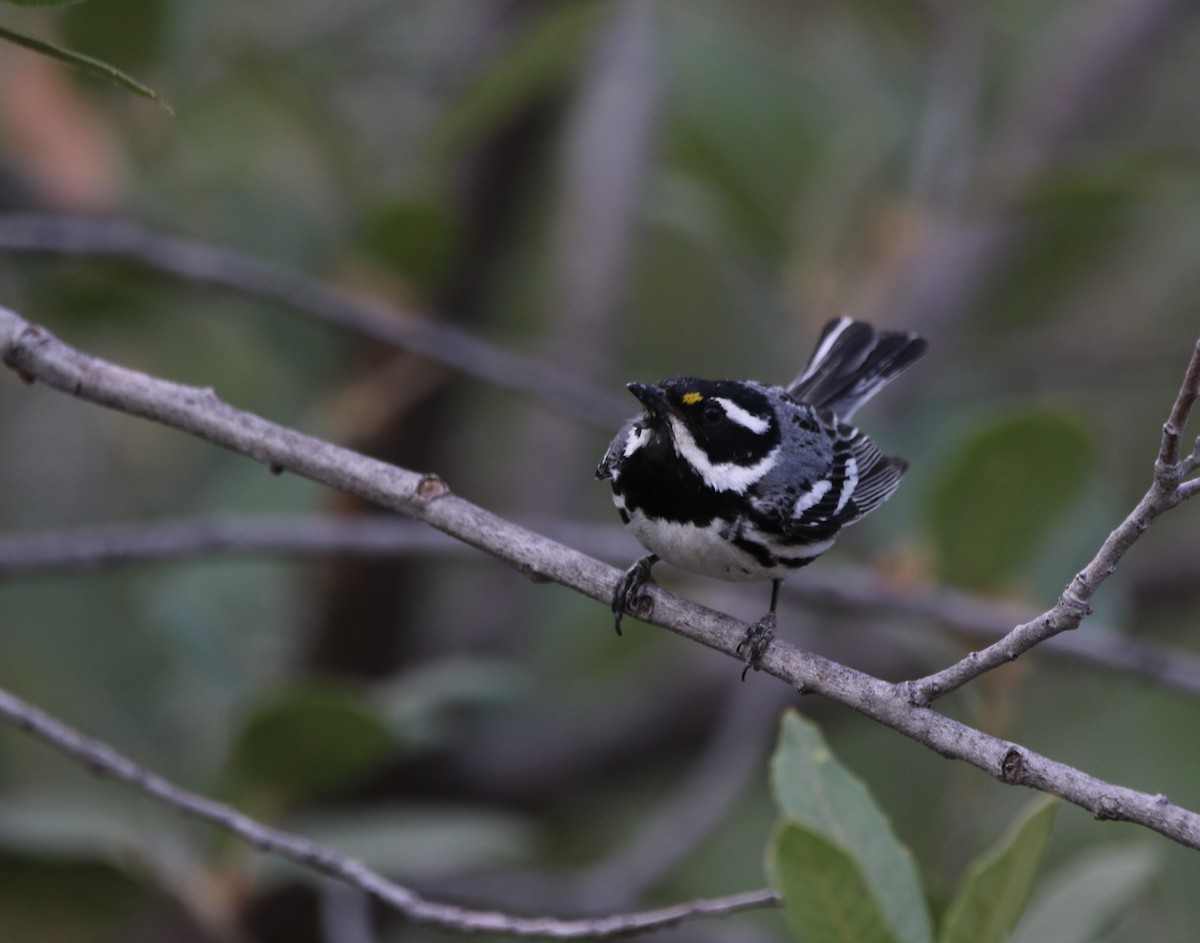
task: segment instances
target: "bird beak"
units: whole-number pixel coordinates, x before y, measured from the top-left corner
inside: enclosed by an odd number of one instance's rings
[[[670,411],[668,402],[664,391],[660,387],[638,383],[629,383],[626,388],[646,407],[647,411],[653,414],[663,416],[667,415]]]

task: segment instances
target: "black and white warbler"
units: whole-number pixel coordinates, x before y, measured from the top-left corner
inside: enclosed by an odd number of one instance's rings
[[[878,331],[868,324],[841,317],[827,324],[804,372],[785,389],[755,382],[674,377],[655,385],[627,384],[646,411],[622,426],[596,470],[597,478],[610,480],[620,518],[650,554],[637,561],[619,581],[611,601],[618,633],[624,612],[635,612],[653,565],[661,559],[692,572],[732,581],[772,581],[770,612],[751,625],[738,649],[755,668],[774,636],[779,587],[784,577],[829,550],[841,529],[873,511],[894,492],[908,464],[901,458],[884,456],[875,443],[847,422],[857,409],[926,351],[926,341],[909,332]]]

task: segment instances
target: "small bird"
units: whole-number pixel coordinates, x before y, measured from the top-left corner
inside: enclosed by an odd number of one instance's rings
[[[626,386],[646,409],[622,426],[597,467],[596,477],[610,482],[620,519],[650,553],[632,565],[618,582],[611,603],[618,635],[623,613],[635,613],[654,564],[661,559],[695,573],[731,581],[772,581],[770,611],[749,627],[738,648],[748,668],[757,667],[774,636],[779,588],[785,577],[830,549],[842,527],[860,520],[892,495],[908,465],[902,458],[884,456],[876,444],[847,422],[858,408],[926,351],[927,341],[909,332],[879,331],[867,323],[839,317],[827,323],[804,372],[785,388],[746,381],[670,377],[655,385],[631,383]]]

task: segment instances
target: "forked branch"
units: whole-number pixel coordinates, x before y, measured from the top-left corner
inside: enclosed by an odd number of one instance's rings
[[[1073,577],[1054,606],[1032,620],[1017,626],[1000,640],[941,671],[906,684],[912,704],[925,706],[987,672],[1014,660],[1040,643],[1062,632],[1077,628],[1091,612],[1090,602],[1100,586],[1114,571],[1126,552],[1160,515],[1195,494],[1200,481],[1184,479],[1200,466],[1200,438],[1189,456],[1180,461],[1179,442],[1200,391],[1200,344],[1200,340],[1194,349],[1179,392],[1164,426],[1160,450],[1153,467],[1154,475],[1150,487],[1134,509],[1107,538],[1091,561]]]
[[[221,402],[213,391],[169,383],[81,353],[10,312],[0,309],[0,359],[22,376],[124,412],[158,421],[255,459],[275,470],[291,471],[402,512],[502,560],[533,578],[553,581],[607,604],[620,571],[569,547],[517,526],[452,494],[440,478],[398,468],[280,426]],[[1057,795],[1104,819],[1136,822],[1191,848],[1200,848],[1200,816],[1165,799],[1109,783],[1017,745],[988,735],[915,702],[910,684],[895,685],[777,641],[764,658],[762,669],[798,689],[819,693],[907,736],[946,757],[965,760],[1005,783],[1026,786]],[[655,605],[647,620],[735,658],[743,623],[654,587],[647,589]],[[1091,593],[1144,527],[1145,503],[1112,535],[1076,584],[1086,596],[1062,601],[1047,616],[1028,624],[1039,632],[1043,621],[1079,624]],[[1026,640],[1021,626],[1008,639]],[[1149,499],[1157,502],[1160,485],[1158,479]],[[1156,515],[1166,508],[1155,504],[1150,510]],[[91,764],[85,754],[75,759]]]

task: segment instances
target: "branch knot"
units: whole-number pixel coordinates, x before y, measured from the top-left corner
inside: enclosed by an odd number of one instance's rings
[[[438,475],[430,473],[422,476],[415,489],[415,496],[421,503],[428,503],[441,497],[449,492],[449,488],[444,481]]]
[[[1085,573],[1080,572],[1072,581],[1060,597],[1060,605],[1070,610],[1061,629],[1075,629],[1088,616],[1092,615],[1093,610],[1085,596],[1075,589],[1077,584],[1082,584],[1086,587]]]
[[[52,340],[52,335],[45,329],[33,324],[26,323],[9,347],[3,354],[3,363],[13,369],[24,383],[32,385],[36,379],[34,374],[23,369],[21,365],[29,359],[30,353],[33,349]]]
[[[1099,797],[1093,812],[1095,819],[1099,821],[1112,821],[1121,820],[1126,817],[1120,802],[1115,796],[1105,794]]]
[[[1016,785],[1023,782],[1025,771],[1025,757],[1022,751],[1015,747],[1010,747],[1002,759],[1000,765],[1000,778],[1005,784]]]
[[[941,692],[936,684],[924,684],[916,680],[909,680],[897,685],[896,690],[901,699],[910,706],[918,708],[928,708]]]

